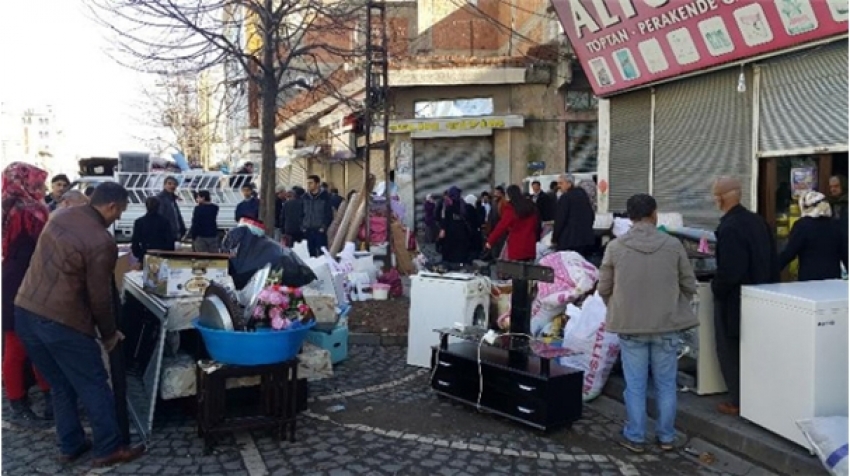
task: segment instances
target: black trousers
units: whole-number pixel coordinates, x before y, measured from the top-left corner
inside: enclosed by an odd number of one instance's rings
[[[740,403],[740,339],[736,337],[730,337],[731,333],[723,314],[723,304],[715,299],[714,307],[715,342],[718,360],[728,390],[729,402],[739,407]]]

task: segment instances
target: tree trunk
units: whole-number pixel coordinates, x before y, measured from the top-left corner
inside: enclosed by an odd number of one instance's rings
[[[260,131],[261,135],[261,189],[260,193],[261,205],[261,218],[265,225],[267,236],[274,236],[276,192],[276,159],[275,142],[277,83],[274,74],[266,73],[262,75],[262,83],[260,87],[262,102]]]

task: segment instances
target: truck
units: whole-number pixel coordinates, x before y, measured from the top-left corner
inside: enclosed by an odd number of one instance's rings
[[[175,167],[167,159],[150,158],[144,167],[128,166],[127,161],[111,158],[91,158],[79,160],[80,171],[78,179],[72,183],[71,187],[83,191],[107,181],[118,182],[129,191],[129,201],[127,209],[114,226],[114,235],[118,241],[127,241],[131,238],[134,222],[146,213],[145,201],[148,197],[158,195],[163,189],[165,179],[170,176],[176,178],[179,185],[177,191],[179,208],[188,230],[190,225],[197,192],[204,190],[210,191],[212,202],[219,206],[218,223],[219,229],[224,232],[236,226],[234,218],[236,205],[242,200],[241,185],[245,183],[258,184],[258,176],[254,174],[228,175],[218,172],[199,170],[176,171]]]

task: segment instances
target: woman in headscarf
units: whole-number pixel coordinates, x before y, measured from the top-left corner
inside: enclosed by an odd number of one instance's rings
[[[14,330],[14,300],[28,268],[39,237],[49,217],[49,209],[45,202],[45,182],[48,175],[46,171],[22,162],[14,162],[4,169],[2,179],[2,323],[4,338],[4,351],[2,367],[3,381],[14,417],[20,420],[38,420],[28,402],[25,376],[26,352]],[[36,369],[33,368],[38,385],[45,394],[45,419],[52,418],[52,403],[50,399],[49,386]]]
[[[427,194],[423,208],[424,212],[425,238],[425,243],[432,243],[436,241],[437,236],[439,229],[437,222],[437,203],[432,194]]]
[[[522,194],[520,187],[515,185],[510,185],[506,190],[508,204],[503,207],[502,216],[496,227],[489,235],[486,246],[490,248],[502,240],[503,236],[507,233],[506,259],[511,260],[523,261],[534,260],[536,256],[536,245],[539,238],[540,228],[540,221],[537,207],[533,201]]]
[[[825,196],[819,192],[811,191],[800,197],[799,202],[802,216],[792,228],[787,246],[780,254],[780,269],[785,269],[795,258],[799,260],[798,281],[804,281],[834,279],[841,279],[840,263],[847,263],[847,249],[846,242],[842,243],[841,234],[836,222],[831,219],[831,207]]]
[[[467,206],[461,195],[461,190],[454,186],[447,191],[441,212],[438,217],[440,249],[444,261],[451,264],[467,264],[471,262],[470,255],[470,244],[471,234]]]

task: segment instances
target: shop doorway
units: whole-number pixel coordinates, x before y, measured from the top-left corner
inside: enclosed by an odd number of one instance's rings
[[[848,153],[841,153],[774,157],[761,159],[759,163],[758,194],[758,211],[767,221],[777,241],[778,251],[784,249],[791,228],[799,215],[799,209],[795,196],[798,190],[811,189],[829,195],[829,178],[835,175],[848,176]],[[791,276],[786,270],[783,274],[783,281],[791,280]]]

